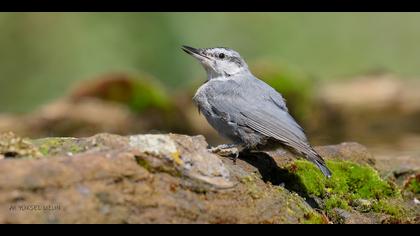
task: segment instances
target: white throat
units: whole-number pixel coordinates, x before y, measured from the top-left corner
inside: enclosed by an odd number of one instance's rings
[[[218,73],[213,70],[207,70],[206,68],[207,76],[207,80],[224,80],[228,79],[242,75],[250,73],[248,69],[249,68],[244,67],[242,68],[240,68],[233,73],[231,72],[233,74],[229,74],[226,72]]]

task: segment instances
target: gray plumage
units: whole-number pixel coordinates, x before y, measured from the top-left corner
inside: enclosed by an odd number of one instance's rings
[[[273,142],[277,142],[304,156],[318,166],[325,176],[332,176],[323,159],[310,145],[303,130],[289,113],[284,99],[277,91],[264,82],[255,77],[249,70],[246,64],[236,51],[225,48],[197,49],[187,47],[183,49],[192,55],[200,54],[204,57],[194,56],[201,61],[207,72],[208,76],[207,82],[199,88],[193,100],[207,120],[221,135],[231,140],[238,145],[243,145],[249,149],[260,149]]]

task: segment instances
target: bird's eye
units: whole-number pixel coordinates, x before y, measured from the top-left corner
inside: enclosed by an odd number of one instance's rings
[[[221,53],[217,56],[221,59],[225,58],[225,54],[223,53]]]

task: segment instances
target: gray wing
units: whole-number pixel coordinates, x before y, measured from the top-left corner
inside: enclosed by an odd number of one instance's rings
[[[211,100],[212,106],[217,110],[219,114],[224,114],[227,121],[235,123],[239,125],[248,127],[264,135],[275,139],[292,148],[303,155],[318,166],[327,177],[332,173],[326,168],[324,160],[315,152],[308,142],[305,134],[303,130],[288,112],[285,102],[281,95],[271,87],[262,81],[255,78],[251,78],[238,83],[233,81],[231,85],[224,84],[217,88],[218,91],[223,91],[221,96],[214,96]]]
[[[219,94],[208,99],[216,112],[229,122],[233,122],[239,125],[246,126],[266,136],[274,138],[287,143],[294,143],[303,145],[308,142],[306,136],[303,130],[289,114],[284,100],[282,96],[270,86],[259,80],[244,80],[239,83],[234,81],[226,81],[213,84],[214,94]]]

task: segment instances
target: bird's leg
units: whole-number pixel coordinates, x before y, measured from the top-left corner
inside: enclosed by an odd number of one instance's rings
[[[210,148],[209,151],[213,153],[217,154],[221,156],[228,157],[232,157],[233,159],[234,164],[236,164],[236,161],[239,156],[239,154],[243,149],[244,148],[240,145],[236,144],[223,144],[216,147]]]

